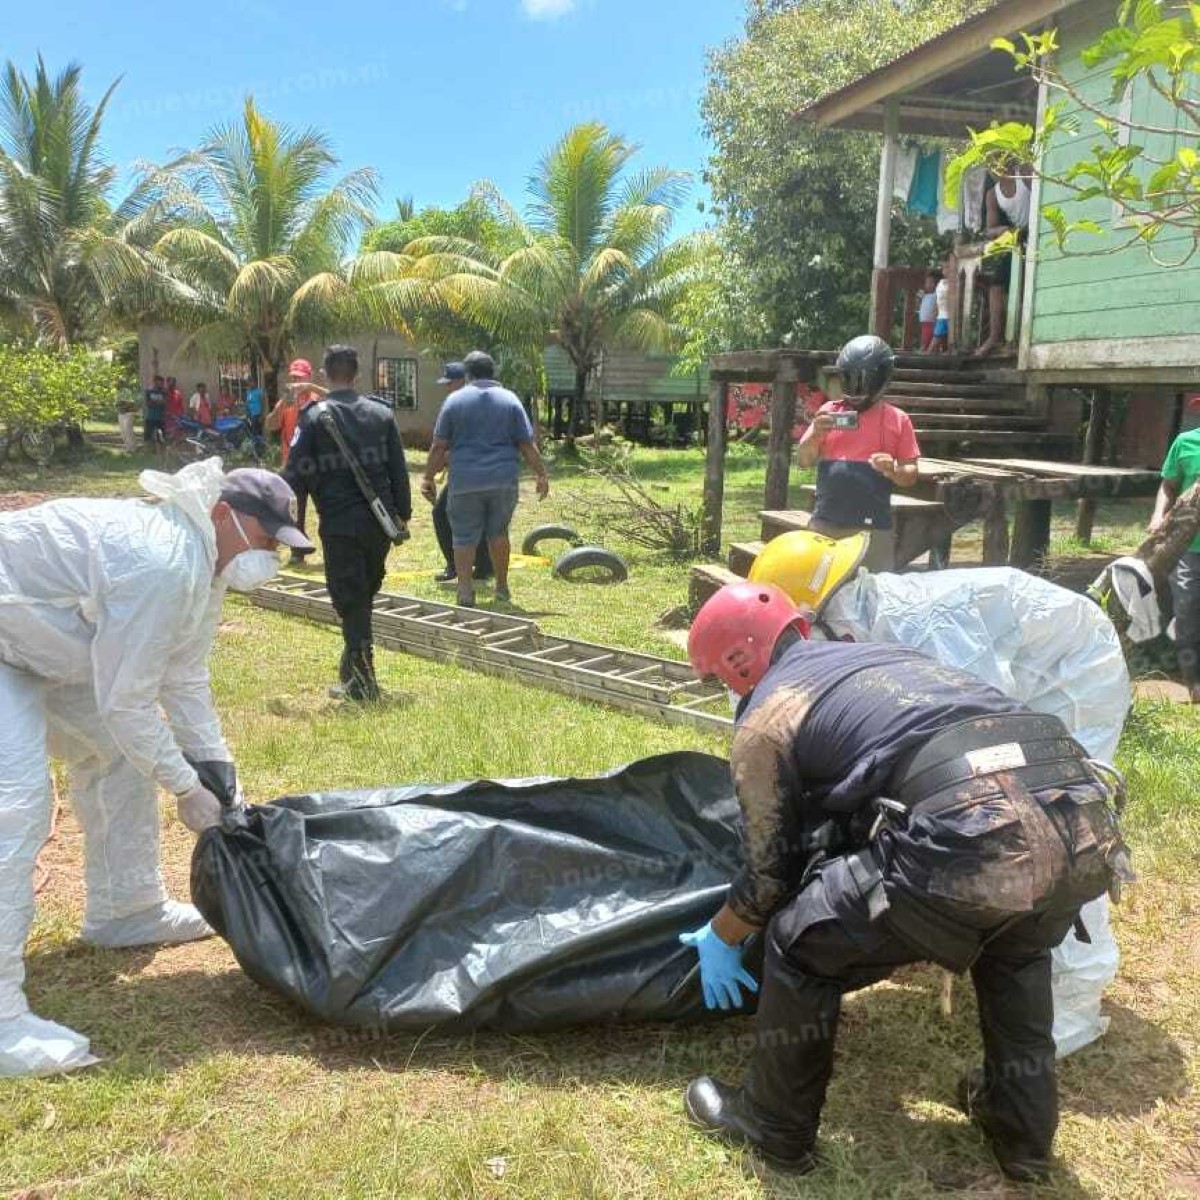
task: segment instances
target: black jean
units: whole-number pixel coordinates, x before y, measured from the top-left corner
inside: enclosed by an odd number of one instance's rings
[[[364,524],[353,532],[321,533],[327,587],[331,601],[340,619],[346,648],[350,653],[363,650],[372,644],[372,607],[385,575],[387,554],[392,544],[372,516],[369,525]]]
[[[888,924],[886,914],[872,921],[865,901],[841,859],[832,860],[769,924],[755,1038],[756,1048],[746,1084],[746,1096],[765,1121],[805,1146],[815,1138],[832,1066],[842,994],[882,981],[901,965],[925,960],[931,955],[899,937]],[[1010,925],[986,947],[972,969],[984,1050],[984,1096],[994,1134],[1014,1150],[1037,1159],[1049,1156],[1058,1118],[1049,948],[1062,938],[1065,917],[1032,914]]]
[[[443,487],[433,507],[432,518],[437,542],[445,560],[447,569],[452,570],[454,565],[452,531],[447,509],[449,496],[449,487]],[[477,546],[474,573],[477,578],[489,576],[494,573],[486,538],[481,538]]]

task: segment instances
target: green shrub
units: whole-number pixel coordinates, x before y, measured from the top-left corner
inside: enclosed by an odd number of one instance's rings
[[[79,346],[63,352],[18,345],[0,345],[0,427],[34,427],[66,422],[81,422],[91,416],[110,416],[115,406],[119,369],[99,355]]]

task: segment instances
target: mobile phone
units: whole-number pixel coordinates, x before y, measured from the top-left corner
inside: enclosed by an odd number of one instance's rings
[[[834,429],[843,430],[852,430],[858,428],[859,420],[859,415],[855,412],[839,412],[833,414],[833,425]]]

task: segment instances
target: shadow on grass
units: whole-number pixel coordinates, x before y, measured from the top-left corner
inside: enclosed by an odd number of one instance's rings
[[[306,1056],[326,1071],[444,1072],[466,1078],[483,1073],[499,1080],[564,1091],[607,1085],[664,1089],[681,1095],[688,1081],[703,1072],[740,1081],[754,1045],[754,1022],[747,1017],[689,1024],[644,1024],[515,1035],[488,1032],[399,1034],[322,1025],[232,967],[219,942],[167,950],[98,951],[78,943],[29,959],[29,989],[37,1011],[87,1034],[105,1062],[99,1069],[121,1079],[160,1078],[187,1064],[231,1055],[253,1058]],[[957,1078],[980,1057],[969,986],[959,983],[955,1013],[948,1021],[936,1013],[937,975],[917,967],[878,987],[847,999],[822,1134],[831,1170],[840,1177],[898,1184],[907,1177],[958,1194],[1004,1194],[983,1137],[954,1112]],[[1183,1052],[1172,1037],[1130,1009],[1110,1004],[1111,1028],[1107,1037],[1059,1066],[1061,1109],[1093,1119],[1131,1120],[1183,1095],[1189,1089]],[[1068,1172],[1059,1171],[1052,1194],[1071,1199],[1088,1195]],[[754,1168],[769,1189],[774,1173]]]

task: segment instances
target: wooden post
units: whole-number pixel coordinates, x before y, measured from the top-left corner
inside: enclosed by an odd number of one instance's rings
[[[1036,564],[1044,557],[1049,546],[1051,529],[1052,502],[1048,499],[1023,499],[1018,504],[1014,515],[1009,565],[1024,569]]]
[[[1111,394],[1105,389],[1098,389],[1093,396],[1084,449],[1083,464],[1092,465],[1099,463],[1106,436],[1111,406]],[[1085,545],[1090,545],[1098,501],[1093,497],[1086,497],[1078,501],[1076,530],[1075,537]]]
[[[899,97],[891,97],[885,101],[885,133],[881,155],[879,186],[877,205],[872,282],[871,311],[873,320],[878,320],[879,307],[886,287],[886,273],[890,260],[890,244],[891,216],[898,149],[899,121]],[[890,329],[885,332],[875,329],[877,336],[890,337]]]
[[[788,508],[788,488],[797,392],[795,381],[780,372],[772,384],[772,394],[766,482],[763,507],[768,510],[782,510]]]
[[[727,410],[729,386],[727,382],[715,379],[710,382],[709,399],[707,449],[703,497],[702,548],[706,554],[719,555],[721,542],[725,460],[727,436]]]
[[[984,513],[982,556],[984,566],[1004,565],[1008,561],[1009,551],[1009,537],[1005,499],[1002,491],[998,488],[994,488]]]

